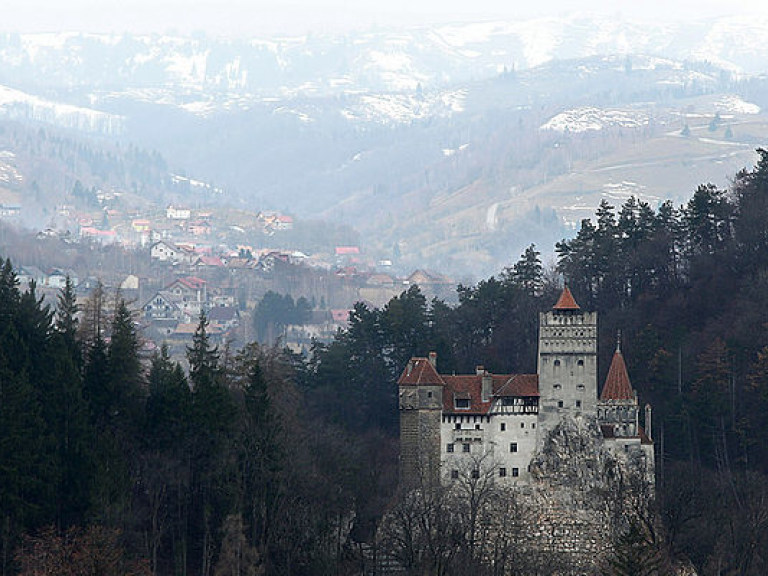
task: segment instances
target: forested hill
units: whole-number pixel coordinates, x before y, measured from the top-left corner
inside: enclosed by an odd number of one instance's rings
[[[519,261],[497,276],[460,289],[457,306],[428,301],[415,286],[378,310],[359,304],[352,313],[349,328],[327,346],[317,346],[310,360],[252,345],[238,352],[211,346],[202,320],[189,351],[187,374],[161,351],[145,359],[129,310],[121,301],[110,307],[99,289],[87,302],[77,303],[70,288],[62,292],[56,315],[39,301],[32,289],[21,293],[9,261],[0,270],[0,542],[3,574],[59,574],[77,564],[87,557],[109,574],[357,574],[364,569],[363,541],[369,543],[384,511],[396,503],[397,424],[396,379],[408,357],[437,350],[440,372],[471,371],[480,363],[493,372],[534,372],[538,312],[552,307],[558,289],[552,271],[544,271],[532,245]],[[617,539],[617,553],[663,565],[672,559],[690,558],[700,574],[766,574],[768,567],[768,446],[768,201],[768,152],[760,149],[756,167],[740,172],[728,190],[702,184],[684,206],[653,206],[631,199],[618,208],[602,203],[594,220],[584,220],[575,238],[558,244],[558,267],[582,307],[600,312],[600,362],[602,379],[619,329],[632,382],[642,401],[653,404],[658,479],[657,518],[664,538]],[[451,532],[441,541],[408,543],[414,570],[439,565],[444,574],[493,574],[462,509],[452,510]],[[404,552],[393,539],[379,552],[399,556]],[[516,552],[512,540],[504,557],[512,563]]]

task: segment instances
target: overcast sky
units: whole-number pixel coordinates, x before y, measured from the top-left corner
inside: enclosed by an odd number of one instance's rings
[[[578,5],[578,11],[657,19],[728,15],[736,12],[740,15],[757,14],[768,18],[768,0],[592,0],[580,3],[564,0],[523,1],[517,0],[273,0],[0,0],[0,30],[24,32],[41,31],[175,32],[184,34],[200,30],[216,35],[297,34],[312,31],[320,32],[432,23],[555,16],[574,11]]]

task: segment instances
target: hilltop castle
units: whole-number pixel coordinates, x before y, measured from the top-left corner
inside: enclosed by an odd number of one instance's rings
[[[492,473],[498,483],[525,486],[530,482],[530,463],[552,430],[565,420],[582,417],[595,422],[599,427],[604,447],[614,454],[643,456],[649,481],[653,482],[654,451],[651,436],[651,407],[645,405],[644,428],[639,424],[640,412],[637,394],[631,385],[619,342],[599,398],[597,383],[597,313],[582,311],[566,286],[556,304],[550,311],[540,314],[537,374],[491,374],[480,366],[470,375],[447,375],[438,373],[436,353],[410,359],[398,382],[401,449],[401,476],[404,483],[413,484],[425,478],[447,484],[468,473],[472,476]]]

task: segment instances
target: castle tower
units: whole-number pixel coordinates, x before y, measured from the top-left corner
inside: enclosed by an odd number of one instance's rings
[[[585,414],[596,417],[597,389],[597,312],[583,312],[566,286],[552,310],[540,315],[538,365],[540,402],[539,407],[539,443],[546,437],[546,433],[567,415]]]
[[[617,454],[637,455],[644,454],[645,474],[649,485],[653,490],[655,471],[655,460],[654,447],[651,435],[651,405],[645,405],[645,430],[640,424],[640,408],[637,392],[632,386],[621,350],[620,337],[597,405],[598,420],[607,447]]]
[[[440,475],[441,439],[440,435],[443,400],[444,381],[436,370],[436,353],[430,353],[429,358],[412,358],[406,366],[398,381],[399,393],[400,437],[400,473],[401,485],[415,487],[422,483],[431,485],[439,482]]]
[[[637,395],[632,387],[621,350],[619,339],[600,398],[598,405],[598,418],[602,424],[609,425],[613,428],[613,432],[616,437],[634,437],[639,435],[639,408]]]

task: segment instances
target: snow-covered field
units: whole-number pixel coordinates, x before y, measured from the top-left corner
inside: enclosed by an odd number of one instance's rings
[[[616,127],[637,128],[647,125],[649,121],[649,115],[642,111],[633,109],[604,109],[592,107],[579,107],[557,114],[539,128],[546,131],[578,133],[603,130]]]
[[[20,118],[44,122],[88,132],[96,132],[114,134],[118,134],[122,131],[124,118],[120,116],[109,114],[93,109],[65,104],[46,99],[4,86],[0,86],[0,116],[16,119]]]

